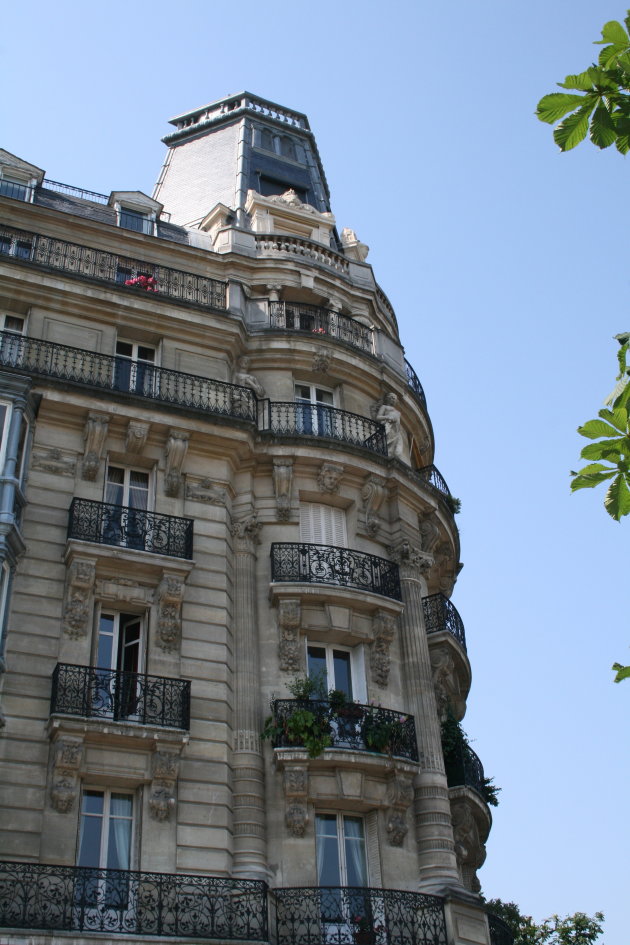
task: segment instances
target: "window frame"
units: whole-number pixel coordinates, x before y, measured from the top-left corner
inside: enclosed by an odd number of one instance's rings
[[[361,704],[367,704],[367,684],[365,668],[365,653],[362,645],[351,646],[307,638],[305,640],[305,654],[307,675],[309,675],[309,649],[314,648],[324,649],[326,656],[326,691],[337,687],[334,672],[334,652],[349,653],[350,657],[349,665],[350,673],[350,680],[352,692],[350,699]]]

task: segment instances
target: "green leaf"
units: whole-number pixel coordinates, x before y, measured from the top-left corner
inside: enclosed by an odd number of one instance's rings
[[[584,488],[592,488],[610,479],[617,474],[615,469],[610,472],[605,474],[603,473],[584,476],[579,474],[571,481],[571,492],[574,492]]]
[[[624,408],[617,408],[613,410],[605,409],[601,409],[598,414],[599,417],[613,425],[618,431],[624,434],[628,433],[628,411]]]
[[[554,139],[561,151],[565,152],[570,150],[577,146],[586,136],[588,132],[589,122],[589,118],[594,107],[594,103],[582,107],[572,115],[567,116],[555,129],[553,133]]]
[[[618,134],[615,143],[617,150],[623,155],[627,154],[630,149],[630,134],[626,134],[622,135]]]
[[[591,439],[595,439],[601,437],[616,437],[618,432],[613,426],[601,420],[594,419],[586,422],[583,426],[577,428],[577,432],[583,436]]]
[[[590,69],[582,73],[573,75],[567,75],[563,83],[557,83],[559,87],[563,88],[580,90],[581,91],[592,91],[593,85],[593,80],[590,74]]]
[[[617,21],[609,21],[602,27],[602,40],[598,43],[609,43],[624,47],[630,43],[630,39],[623,26]]]
[[[574,475],[584,476],[588,476],[599,473],[610,473],[615,474],[617,470],[599,463],[591,463],[580,470]]]
[[[616,60],[616,65],[626,74],[630,72],[630,55],[627,51],[617,55]]]
[[[621,454],[630,453],[630,440],[627,438],[617,438],[589,444],[582,449],[580,454],[582,459],[591,460],[603,460],[618,464],[621,460]]]
[[[601,149],[607,148],[616,141],[617,131],[613,120],[610,113],[603,103],[599,103],[592,116],[590,127],[590,138],[591,142]]]
[[[542,98],[537,106],[536,114],[540,121],[552,124],[562,118],[569,112],[577,108],[581,107],[585,104],[586,96],[566,93],[550,93]]]
[[[607,512],[615,521],[619,521],[624,516],[630,513],[630,491],[626,482],[624,475],[620,473],[615,478],[609,487],[604,500],[604,504]]]
[[[614,683],[618,683],[627,678],[630,678],[630,666],[623,666],[619,663],[615,662],[612,667],[612,671],[616,671],[616,675],[614,679]]]
[[[600,51],[598,58],[598,63],[599,67],[607,71],[619,66],[619,58],[623,53],[624,47],[617,45],[605,45]]]

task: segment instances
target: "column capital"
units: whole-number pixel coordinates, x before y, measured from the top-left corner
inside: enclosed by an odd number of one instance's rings
[[[235,551],[239,554],[255,554],[255,546],[260,543],[259,533],[262,526],[257,519],[257,514],[255,511],[248,516],[236,522],[233,522],[231,526],[231,533],[235,541]]]
[[[397,544],[389,547],[389,553],[391,557],[399,566],[401,578],[408,580],[417,580],[429,570],[434,562],[433,556],[413,545],[408,539],[403,539]]]

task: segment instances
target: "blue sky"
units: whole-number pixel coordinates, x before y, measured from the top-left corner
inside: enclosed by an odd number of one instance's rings
[[[593,416],[614,382],[616,333],[630,328],[627,215],[625,205],[630,169],[624,157],[585,145],[563,156],[533,114],[537,100],[568,73],[582,70],[596,57],[601,24],[626,13],[621,3],[566,0],[413,2],[225,3],[195,0],[86,4],[59,2],[29,5],[29,22],[15,4],[3,11],[0,50],[6,82],[0,108],[4,147],[45,169],[50,178],[94,190],[141,189],[150,193],[162,162],[168,117],[244,88],[307,113],[319,143],[339,227],[351,226],[368,245],[376,276],[395,306],[406,351],[425,388],[436,434],[436,462],[463,506],[459,519],[464,567],[452,598],[465,621],[474,678],[465,725],[488,773],[503,789],[480,878],[486,895],[515,900],[538,920],[553,912],[606,912],[606,945],[626,945],[627,875],[626,803],[630,773],[628,742],[630,684],[613,686],[610,664],[629,661],[630,629],[624,596],[630,524],[615,525],[604,513],[601,493],[568,494],[568,471],[579,462],[578,424]]]

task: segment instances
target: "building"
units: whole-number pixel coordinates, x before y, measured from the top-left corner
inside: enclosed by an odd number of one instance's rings
[[[177,117],[154,195],[122,190],[103,195],[47,180],[41,168],[0,150],[0,301],[2,634],[1,723],[0,925],[10,945],[101,938],[132,943],[148,935],[189,940],[414,945],[499,942],[500,930],[480,905],[476,875],[491,822],[481,764],[459,733],[444,760],[440,722],[462,719],[471,682],[463,626],[450,598],[460,564],[454,500],[434,464],[434,437],[421,384],[404,357],[394,312],[366,260],[368,249],[350,229],[337,230],[316,142],[305,116],[244,92]]]

